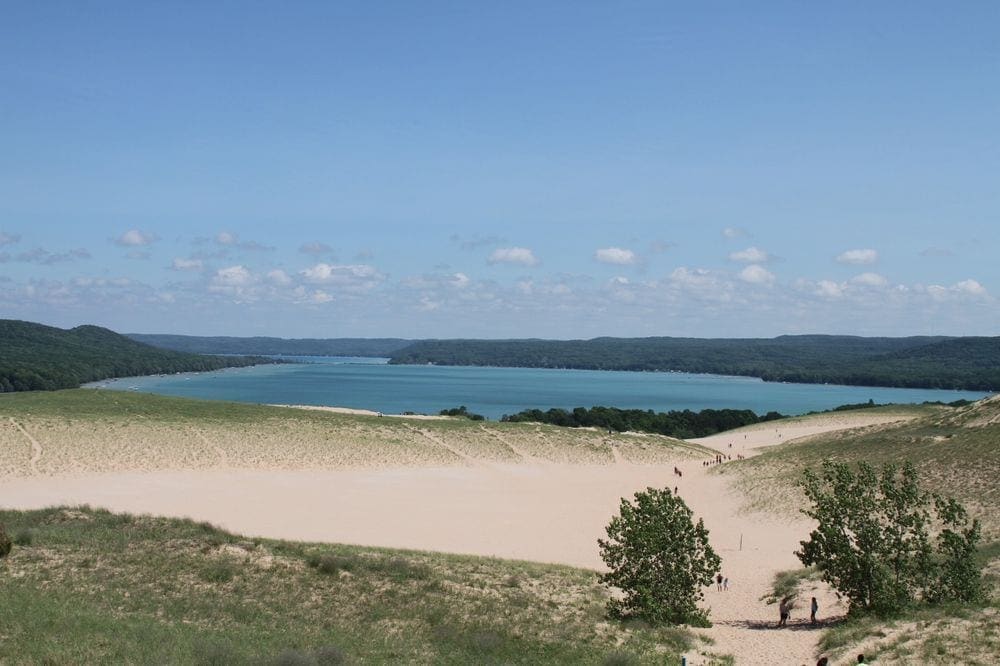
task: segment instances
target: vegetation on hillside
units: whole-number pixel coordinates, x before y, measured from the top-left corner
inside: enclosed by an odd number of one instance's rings
[[[133,340],[164,349],[202,354],[284,355],[293,356],[336,356],[387,357],[410,344],[411,340],[392,338],[376,338],[290,339],[271,337],[195,336],[156,334],[126,334]]]
[[[569,567],[444,554],[242,538],[202,523],[146,516],[119,515],[84,507],[0,512],[0,520],[15,534],[27,534],[0,565],[0,664],[81,663],[306,664],[375,663],[496,664],[680,664],[680,656],[698,640],[685,630],[654,628],[608,621],[605,612],[606,594],[591,572]]]
[[[924,489],[958,499],[982,525],[982,538],[971,567],[957,566],[957,582],[966,577],[975,584],[976,572],[982,571],[981,599],[915,605],[886,617],[858,613],[829,628],[822,637],[820,649],[838,661],[851,659],[859,652],[884,663],[937,663],[994,664],[1000,649],[1000,488],[1000,398],[992,398],[967,405],[875,408],[886,413],[901,412],[915,417],[905,422],[824,434],[770,448],[759,455],[719,468],[718,472],[737,474],[737,485],[747,494],[750,506],[790,515],[809,503],[799,484],[805,469],[820,467],[826,462],[853,466],[863,461],[873,464],[902,466],[912,464]],[[950,539],[955,561],[967,564],[969,539]],[[794,571],[782,577],[799,581],[819,575],[814,569]],[[865,531],[865,538],[891,537],[880,522],[877,535],[874,526]],[[937,587],[926,591],[931,600],[951,585],[936,578]],[[861,501],[866,492],[844,489],[838,495]],[[905,498],[907,493],[895,492],[896,501]],[[875,585],[881,579],[876,575],[869,580]],[[865,509],[858,517],[872,515]],[[837,524],[848,524],[838,516]],[[932,521],[936,529],[943,523]]]
[[[632,462],[661,462],[682,457],[704,457],[708,451],[698,445],[664,437],[574,430],[544,425],[474,421],[467,418],[421,420],[230,402],[189,399],[126,391],[76,389],[59,391],[0,394],[0,486],[4,476],[167,469],[214,468],[221,463],[234,468],[331,469],[394,465],[409,466],[442,466],[467,463],[469,458],[489,463],[513,463],[526,460],[608,465],[614,461],[611,441],[619,455]],[[44,452],[32,465],[30,436]]]
[[[106,329],[94,326],[81,326],[67,330],[17,320],[0,320],[0,392],[62,389],[76,387],[84,383],[108,378],[178,372],[215,370],[228,367],[240,367],[270,361],[262,358],[205,356],[162,350],[135,341]]]
[[[591,408],[578,407],[570,411],[555,408],[544,411],[537,409],[525,410],[516,414],[503,416],[501,422],[535,422],[567,427],[595,427],[617,432],[638,432],[653,433],[683,439],[697,438],[752,424],[784,418],[780,413],[774,412],[759,416],[751,410],[720,409],[707,409],[696,412],[690,410],[663,412],[656,413],[651,410],[623,409],[611,407],[596,406]]]
[[[760,377],[766,381],[980,390],[1000,389],[1000,337],[974,337],[952,338],[935,337],[869,338],[847,336],[805,335],[760,339],[633,338],[598,338],[590,340],[420,340],[392,354],[390,363],[556,368],[641,371],[672,371]]]
[[[966,505],[972,515],[983,520],[984,540],[1000,539],[1000,448],[1000,398],[993,398],[964,406],[954,407],[929,405],[906,407],[897,406],[864,410],[870,412],[898,413],[918,416],[905,422],[823,434],[767,449],[760,454],[724,468],[720,472],[737,474],[739,487],[745,492],[751,507],[782,512],[795,512],[805,499],[798,484],[806,468],[818,468],[827,460],[852,464],[862,461],[875,465],[888,463],[901,466],[909,462],[914,465],[928,490],[954,497]]]

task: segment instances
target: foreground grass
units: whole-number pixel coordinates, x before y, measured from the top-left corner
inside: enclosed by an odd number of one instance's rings
[[[681,629],[657,629],[608,621],[603,610],[607,595],[591,571],[559,566],[439,554],[240,538],[203,523],[145,516],[120,515],[84,507],[0,512],[0,520],[16,540],[14,551],[0,565],[0,664],[76,663],[314,664],[353,663],[515,664],[552,663],[581,664],[680,663],[680,654],[693,649],[693,636]]]

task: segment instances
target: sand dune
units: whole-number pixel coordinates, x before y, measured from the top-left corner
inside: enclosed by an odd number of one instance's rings
[[[87,503],[116,510],[192,517],[251,535],[468,553],[601,568],[596,542],[622,498],[648,486],[675,487],[706,524],[731,586],[726,592],[709,589],[705,596],[716,626],[706,631],[718,653],[733,655],[743,664],[802,663],[813,662],[819,631],[807,626],[805,610],[793,615],[793,628],[774,630],[777,612],[758,599],[768,591],[775,572],[799,566],[793,552],[808,531],[808,522],[739,512],[742,501],[729,486],[730,480],[701,463],[710,455],[697,446],[674,445],[663,438],[513,424],[450,428],[422,421],[375,419],[362,423],[348,420],[336,425],[266,423],[238,430],[219,424],[172,426],[157,423],[69,422],[41,418],[0,428],[1,505],[18,508]],[[901,417],[856,413],[768,423],[703,439],[695,443],[731,455],[753,455],[758,448],[817,433],[884,422]],[[828,591],[819,589],[821,617],[843,612]],[[690,664],[701,664],[699,655],[688,655]],[[675,465],[683,471],[682,479],[673,475]]]

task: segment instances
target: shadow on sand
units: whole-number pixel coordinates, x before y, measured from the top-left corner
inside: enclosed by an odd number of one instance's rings
[[[743,620],[730,620],[714,621],[714,625],[736,627],[753,630],[809,631],[821,630],[826,629],[841,623],[845,619],[842,615],[819,620],[814,624],[807,620],[789,621],[784,627],[779,627],[777,621]]]

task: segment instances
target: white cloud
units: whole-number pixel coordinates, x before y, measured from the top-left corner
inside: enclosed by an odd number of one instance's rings
[[[821,280],[816,284],[815,291],[818,295],[828,298],[839,298],[843,296],[844,292],[844,285],[828,280]]]
[[[20,235],[16,234],[8,234],[0,231],[0,246],[14,244],[20,241]]]
[[[171,269],[177,271],[200,271],[203,267],[203,262],[199,259],[174,258],[171,265]]]
[[[878,258],[878,254],[876,250],[872,249],[852,249],[844,252],[836,257],[836,261],[840,263],[858,265],[866,265],[875,263]]]
[[[676,283],[687,286],[703,286],[712,284],[716,282],[711,272],[705,269],[689,269],[685,267],[677,267],[670,275],[670,279]]]
[[[155,234],[147,233],[141,231],[137,229],[130,229],[114,240],[117,245],[125,247],[136,247],[149,245],[159,239]]]
[[[775,281],[775,277],[773,273],[756,264],[752,264],[744,268],[738,275],[740,279],[746,282],[754,284],[761,284],[770,285]]]
[[[267,281],[277,286],[287,286],[291,284],[292,280],[285,271],[279,269],[275,269],[268,272],[266,276]]]
[[[312,303],[321,304],[329,302],[333,300],[333,296],[326,292],[321,290],[314,290],[311,295],[310,300]]]
[[[459,272],[453,275],[451,279],[451,284],[458,288],[464,288],[468,286],[471,281],[469,277],[463,273]]]
[[[333,285],[355,290],[368,290],[373,288],[383,281],[386,277],[372,266],[363,264],[347,265],[339,265],[323,263],[319,263],[311,267],[299,272],[305,281],[314,284]]]
[[[741,228],[737,227],[727,227],[723,229],[722,234],[728,239],[735,239],[747,236],[749,235],[747,231]]]
[[[765,263],[771,260],[771,256],[767,252],[753,246],[740,251],[733,252],[728,255],[731,261],[744,263],[755,264]]]
[[[602,263],[618,265],[634,265],[639,259],[632,250],[614,247],[598,249],[593,256],[596,260]]]
[[[852,277],[850,283],[872,287],[883,287],[888,284],[888,280],[883,276],[877,273],[870,272],[866,272]]]
[[[977,281],[972,279],[968,279],[959,282],[953,286],[953,290],[958,292],[976,296],[987,296],[987,290]]]
[[[233,234],[229,232],[221,232],[217,234],[215,239],[218,244],[225,245],[234,245],[237,241],[237,237]]]
[[[219,269],[213,277],[212,282],[217,285],[231,287],[243,287],[251,285],[255,280],[248,269],[241,265],[235,265],[228,267]]]
[[[539,262],[532,250],[520,247],[513,247],[511,248],[499,248],[493,251],[488,260],[490,264],[504,263],[528,266],[536,266]]]

